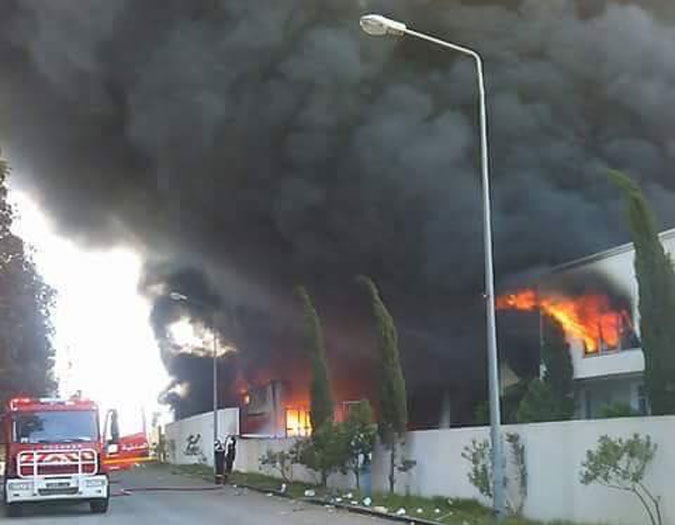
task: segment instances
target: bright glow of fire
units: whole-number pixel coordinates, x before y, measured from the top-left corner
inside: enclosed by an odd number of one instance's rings
[[[523,311],[533,311],[538,309],[560,322],[568,336],[574,338],[582,340],[588,353],[594,353],[598,351],[601,343],[610,348],[617,348],[620,344],[624,322],[631,326],[629,314],[624,310],[619,311],[612,309],[608,296],[597,294],[589,294],[572,298],[554,293],[539,294],[533,290],[527,289],[497,297],[496,308],[500,310],[511,309]]]
[[[212,330],[197,321],[192,321],[187,318],[181,318],[168,326],[168,334],[173,344],[173,350],[179,353],[191,354],[202,357],[208,357],[213,355],[213,341],[214,335]],[[216,351],[218,358],[236,350],[233,346],[224,344],[217,338],[216,345]]]
[[[311,427],[309,410],[302,408],[287,408],[285,417],[286,431],[287,437],[303,437],[311,435]]]
[[[190,346],[198,347],[203,346],[205,342],[203,338],[197,335],[195,328],[191,322],[187,319],[181,319],[174,322],[168,327],[169,333],[173,342],[181,347]]]

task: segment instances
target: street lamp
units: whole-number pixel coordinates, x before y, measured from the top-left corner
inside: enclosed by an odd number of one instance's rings
[[[496,328],[494,296],[494,275],[490,196],[488,154],[486,99],[482,58],[476,51],[409,29],[405,24],[374,13],[361,17],[360,24],[363,31],[372,36],[397,35],[408,35],[456,51],[472,58],[476,65],[479,99],[483,216],[485,267],[485,292],[487,323],[488,370],[493,482],[494,506],[495,513],[500,520],[505,517],[505,475],[504,470],[505,466],[501,436],[501,426]]]
[[[213,336],[213,358],[212,360],[213,364],[212,368],[213,380],[213,444],[214,448],[218,438],[218,420],[217,415],[218,407],[217,382],[218,378],[217,371],[217,336],[213,313],[210,317],[211,328]],[[169,296],[172,301],[183,302],[199,306],[207,306],[203,303],[194,300],[183,294],[176,292],[170,292]],[[216,473],[216,469],[215,452],[214,453],[214,477]]]

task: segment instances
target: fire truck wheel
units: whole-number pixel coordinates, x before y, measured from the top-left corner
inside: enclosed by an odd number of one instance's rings
[[[99,514],[100,513],[105,513],[108,511],[109,503],[109,497],[104,499],[98,499],[90,501],[90,506],[91,512]]]

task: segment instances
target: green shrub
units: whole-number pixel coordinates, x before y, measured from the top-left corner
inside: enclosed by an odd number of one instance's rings
[[[597,483],[613,489],[625,491],[632,493],[639,498],[653,525],[663,525],[659,502],[660,498],[654,496],[646,486],[643,481],[646,469],[656,453],[657,445],[653,444],[649,436],[643,437],[636,433],[627,439],[619,438],[611,438],[606,435],[600,436],[596,449],[587,451],[580,475],[581,483],[585,485]]]

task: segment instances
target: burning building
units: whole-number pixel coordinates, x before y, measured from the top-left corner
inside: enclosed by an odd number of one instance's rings
[[[281,381],[275,380],[261,386],[255,387],[241,394],[240,409],[240,423],[242,435],[253,437],[257,436],[272,437],[305,437],[311,435],[312,431],[308,396],[298,388],[298,385],[288,381]],[[347,414],[354,401],[342,401],[336,405],[334,417],[338,422]]]
[[[243,435],[255,436],[286,437],[307,436],[311,434],[311,428],[308,402],[304,398],[294,397],[294,387],[290,382],[272,381],[264,385],[253,388],[243,393],[241,397],[241,431]]]
[[[559,266],[541,279],[535,288],[516,291],[499,297],[496,305],[499,310],[537,311],[558,321],[564,329],[570,349],[574,373],[576,409],[577,416],[583,418],[597,417],[604,406],[620,403],[630,405],[635,412],[647,414],[650,410],[643,382],[645,363],[639,336],[638,286],[634,269],[634,247],[630,243]],[[667,252],[675,251],[675,228],[661,233],[661,240]]]

